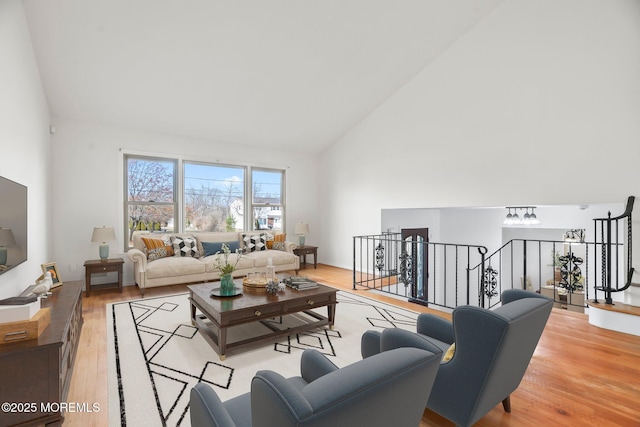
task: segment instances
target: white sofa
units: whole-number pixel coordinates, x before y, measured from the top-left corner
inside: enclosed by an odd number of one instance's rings
[[[211,250],[211,246],[224,242],[235,242],[243,252],[233,274],[234,277],[243,277],[250,272],[265,271],[270,257],[277,272],[295,270],[296,275],[299,269],[299,257],[292,252],[297,245],[291,242],[282,242],[283,250],[275,249],[257,249],[249,252],[248,240],[252,235],[255,240],[259,235],[270,234],[266,231],[238,232],[209,232],[187,233],[152,233],[148,231],[135,231],[133,237],[133,248],[129,249],[127,255],[134,264],[134,278],[143,295],[146,288],[168,285],[211,281],[220,279],[220,272],[214,268],[214,260],[218,255],[205,255],[205,245]],[[180,238],[189,237],[196,237],[198,250],[197,256],[169,256],[149,259],[149,253],[142,238],[164,239],[168,242],[172,236]],[[229,260],[235,260],[238,255],[231,253]]]

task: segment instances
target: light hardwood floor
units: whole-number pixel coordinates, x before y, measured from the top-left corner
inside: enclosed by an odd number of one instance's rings
[[[499,404],[475,425],[480,427],[511,426],[640,426],[640,337],[606,330],[589,325],[587,315],[554,309],[523,380],[511,399],[512,413],[505,413]],[[106,303],[140,298],[138,287],[128,286],[121,294],[114,290],[92,291],[91,296],[83,300],[84,324],[80,340],[68,401],[98,403],[102,410],[92,413],[71,413],[66,415],[65,426],[108,426],[107,358],[106,337]],[[319,264],[317,269],[307,268],[300,273],[326,284],[347,291],[352,291],[352,271]],[[432,312],[428,308],[379,295],[360,288],[355,292],[420,312]],[[453,426],[450,422],[427,410],[419,426]],[[147,289],[145,296],[151,297],[187,291],[184,285]]]

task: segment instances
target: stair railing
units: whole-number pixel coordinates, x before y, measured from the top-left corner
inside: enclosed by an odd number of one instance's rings
[[[594,219],[594,234],[596,237],[596,245],[600,247],[601,259],[600,258],[602,276],[600,284],[595,284],[594,300],[598,303],[598,291],[604,291],[605,304],[613,304],[612,293],[624,291],[631,285],[634,269],[632,266],[632,214],[635,197],[629,196],[625,210],[621,215],[615,217],[611,217],[611,211],[606,218],[598,218]],[[621,245],[620,238],[620,221],[626,221],[626,255],[623,268],[626,273],[626,280],[624,277],[624,285],[620,287],[619,267],[620,261],[618,252],[615,248]]]
[[[502,290],[514,288],[525,289],[551,296],[560,306],[584,308],[591,288],[597,303],[598,292],[603,292],[607,303],[612,304],[612,293],[624,291],[630,286],[633,273],[632,262],[632,212],[634,199],[631,195],[621,216],[594,219],[596,239],[590,242],[584,241],[584,230],[570,230],[563,241],[513,239],[488,256],[486,247],[478,245],[439,243],[423,241],[405,241],[399,233],[390,232],[377,235],[353,236],[353,290],[360,286],[405,297],[414,302],[452,309],[461,304],[469,304],[489,308],[499,304]],[[626,278],[623,287],[617,285],[625,272]],[[619,237],[625,225],[627,232],[624,238]]]

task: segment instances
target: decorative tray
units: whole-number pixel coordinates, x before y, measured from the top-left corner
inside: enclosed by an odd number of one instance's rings
[[[266,278],[265,280],[259,280],[253,281],[255,280],[249,280],[246,276],[242,281],[243,287],[250,288],[254,288],[258,289],[262,288],[262,289],[266,288],[267,284]]]

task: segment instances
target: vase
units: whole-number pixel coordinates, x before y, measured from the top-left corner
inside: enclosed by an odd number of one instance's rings
[[[220,291],[221,295],[233,295],[235,292],[235,287],[231,273],[226,273],[228,274],[223,274],[221,277],[221,282]]]

